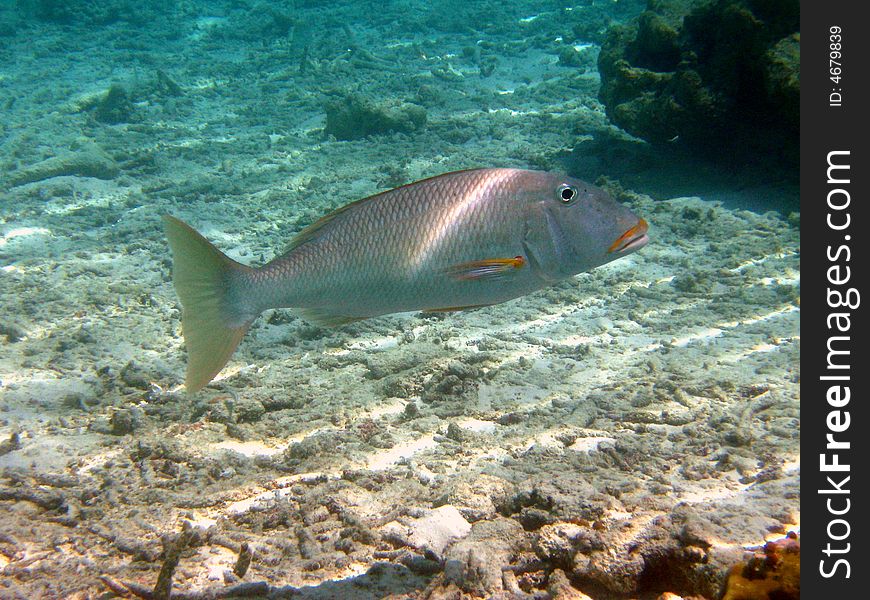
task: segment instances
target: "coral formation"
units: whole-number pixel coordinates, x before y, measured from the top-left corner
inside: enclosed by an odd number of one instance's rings
[[[325,103],[326,121],[325,133],[341,140],[357,140],[368,136],[398,132],[408,133],[419,130],[425,125],[427,116],[425,108],[415,104],[392,102],[373,102],[356,95],[345,95]]]
[[[64,24],[72,24],[81,23],[89,25],[105,25],[121,21],[136,23],[144,23],[156,13],[166,9],[169,5],[166,0],[154,0],[145,5],[127,0],[104,0],[100,2],[94,2],[87,0],[19,0],[18,5],[20,11],[27,15],[43,21]]]
[[[60,176],[72,176],[91,177],[108,180],[114,178],[119,173],[119,166],[113,159],[94,145],[89,145],[77,152],[62,154],[11,172],[4,183],[10,187],[18,186]]]
[[[110,124],[117,124],[130,121],[133,111],[133,105],[126,90],[120,84],[112,84],[104,96],[97,102],[94,112],[94,118],[101,123]]]
[[[612,122],[632,134],[655,144],[674,142],[721,157],[724,147],[735,161],[744,161],[761,152],[790,164],[798,157],[799,25],[798,0],[718,0],[709,3],[696,0],[650,0],[647,10],[628,24],[612,27],[602,47],[598,63],[602,81],[600,97]]]
[[[798,600],[800,596],[800,540],[796,533],[790,532],[786,538],[766,543],[763,548],[763,553],[754,553],[746,562],[734,566],[728,578],[725,591],[722,600]]]

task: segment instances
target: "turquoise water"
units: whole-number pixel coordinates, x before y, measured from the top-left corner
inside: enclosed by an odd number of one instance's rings
[[[176,590],[204,592],[250,583],[259,595],[340,598],[443,597],[458,588],[469,597],[516,597],[571,587],[594,598],[655,598],[662,592],[715,597],[745,549],[799,526],[800,222],[794,152],[795,3],[667,3],[623,2],[147,2],[0,2],[0,597],[98,597],[114,585],[153,590],[166,557],[161,535],[184,547],[173,579]],[[636,254],[523,298],[474,311],[391,315],[334,328],[318,327],[290,310],[271,310],[258,319],[221,376],[198,394],[183,389],[186,358],[162,215],[182,217],[234,259],[256,266],[280,254],[296,233],[331,210],[363,197],[440,173],[476,167],[513,167],[558,171],[596,183],[649,222],[651,243]],[[245,544],[254,552],[250,566],[233,573]],[[731,4],[753,27],[722,19]]]

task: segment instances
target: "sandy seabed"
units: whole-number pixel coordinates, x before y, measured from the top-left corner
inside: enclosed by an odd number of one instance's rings
[[[685,195],[652,198],[642,186],[608,169],[613,151],[644,147],[608,125],[596,97],[595,44],[577,46],[590,54],[589,68],[564,65],[547,42],[512,42],[510,27],[492,27],[482,55],[462,51],[475,37],[448,32],[404,36],[387,27],[389,13],[354,31],[354,53],[329,36],[330,19],[313,28],[304,69],[294,42],[262,42],[230,26],[234,17],[202,14],[167,34],[114,27],[80,30],[37,24],[3,39],[1,51],[19,58],[0,68],[0,99],[8,114],[0,128],[0,154],[5,182],[0,209],[0,597],[109,598],[112,584],[149,594],[169,556],[178,554],[174,586],[196,598],[231,591],[278,598],[533,597],[654,598],[664,591],[716,597],[729,568],[766,539],[779,537],[799,524],[799,214],[734,208],[762,204],[773,188],[686,173]],[[478,166],[580,169],[608,177],[602,183],[650,223],[651,244],[637,254],[508,304],[461,313],[393,315],[329,330],[311,325],[290,311],[270,311],[258,320],[221,377],[197,395],[183,392],[183,340],[160,216],[169,213],[189,221],[232,257],[254,265],[280,252],[295,232],[331,209],[383,189],[446,171]],[[427,124],[415,131],[344,142],[323,134],[325,105],[347,92],[425,105]],[[105,124],[93,113],[112,82],[123,84],[131,101],[124,122]],[[232,572],[245,547],[253,557],[242,579]],[[536,26],[557,28],[558,15],[542,14]],[[505,14],[502,22],[522,27],[519,14]],[[777,200],[797,204],[787,189]]]

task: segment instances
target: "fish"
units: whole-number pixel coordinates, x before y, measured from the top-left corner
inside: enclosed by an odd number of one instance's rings
[[[297,234],[284,253],[258,268],[232,260],[184,221],[166,214],[162,220],[173,258],[172,278],[182,306],[182,331],[188,355],[185,386],[190,393],[202,389],[223,369],[254,320],[267,308],[293,308],[301,311],[304,318],[319,325],[333,326],[387,314],[414,311],[457,311],[502,303],[528,294],[637,251],[649,242],[648,223],[597,186],[558,173],[510,168],[485,168],[445,173],[352,202],[324,216]]]

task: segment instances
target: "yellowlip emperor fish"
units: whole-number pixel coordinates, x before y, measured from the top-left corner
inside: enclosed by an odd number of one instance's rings
[[[253,321],[266,309],[284,307],[301,308],[304,318],[320,324],[334,325],[386,314],[409,311],[451,311],[491,305],[517,298],[634,252],[648,243],[647,223],[600,189],[582,181],[550,172],[498,168],[450,172],[355,201],[328,214],[299,233],[284,254],[260,267],[245,266],[229,258],[187,224],[169,215],[163,218],[173,257],[173,281],[182,304],[182,329],[188,353],[186,388],[195,392],[210,382],[225,365]]]

